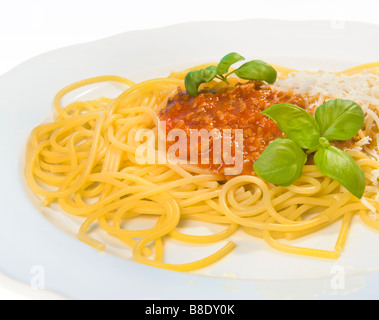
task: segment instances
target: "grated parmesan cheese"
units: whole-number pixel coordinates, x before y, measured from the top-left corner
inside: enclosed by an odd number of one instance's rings
[[[371,212],[375,214],[375,220],[376,218],[376,213],[377,211],[375,207],[369,203],[367,199],[364,197],[363,196],[360,200],[362,204],[368,208]]]
[[[379,75],[373,74],[366,71],[362,73],[353,75],[339,74],[323,71],[314,72],[302,71],[290,73],[286,79],[279,79],[272,87],[278,90],[292,90],[297,94],[301,94],[305,96],[319,96],[318,100],[311,102],[308,108],[313,111],[327,100],[340,99],[352,100],[361,106],[365,114],[365,127],[359,131],[355,145],[349,149],[345,149],[345,151],[364,151],[374,160],[379,161],[379,134],[375,134],[371,131],[374,124],[379,129]],[[369,178],[374,186],[378,186],[379,170],[373,170]],[[376,212],[375,208],[369,204],[367,200],[362,199],[362,203],[372,211]],[[376,144],[372,146],[373,138],[374,136]]]
[[[278,79],[273,87],[278,90],[293,90],[295,93],[304,95],[319,96],[319,99],[309,106],[311,110],[316,108],[327,100],[336,99],[344,99],[351,100],[359,104],[362,108],[365,114],[366,123],[370,123],[370,129],[374,122],[379,129],[379,115],[373,110],[379,110],[379,77],[378,75],[365,72],[360,74],[352,75],[339,74],[323,71],[313,73],[305,71],[294,72],[289,74],[288,78],[284,79]],[[360,139],[356,143],[357,150],[362,150],[362,147],[369,144],[372,140],[363,130],[360,134]],[[375,146],[379,151],[379,140],[377,139],[377,145]]]

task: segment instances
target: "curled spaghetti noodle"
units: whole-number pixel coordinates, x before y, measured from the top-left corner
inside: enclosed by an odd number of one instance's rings
[[[56,116],[53,122],[40,125],[32,131],[27,148],[25,174],[28,185],[46,207],[55,202],[66,212],[84,219],[77,238],[98,250],[105,250],[105,244],[90,236],[91,227],[95,224],[130,248],[136,261],[156,267],[179,271],[189,271],[205,267],[221,259],[234,248],[233,235],[237,232],[244,232],[250,236],[264,239],[269,246],[281,251],[294,254],[334,259],[339,257],[346,242],[352,218],[356,215],[371,228],[379,230],[379,223],[376,219],[376,212],[379,208],[376,172],[379,168],[378,159],[373,158],[369,149],[349,152],[364,170],[367,178],[367,186],[364,201],[360,201],[345,190],[336,182],[318,172],[314,165],[305,165],[302,176],[295,184],[288,187],[280,187],[272,185],[255,176],[237,176],[225,183],[222,177],[192,166],[165,164],[139,164],[136,159],[136,150],[141,143],[135,138],[139,129],[158,130],[158,111],[162,109],[178,87],[184,88],[184,77],[190,69],[179,72],[174,72],[167,78],[151,80],[136,84],[129,80],[113,76],[104,76],[78,82],[65,88],[59,92],[54,100]],[[176,264],[165,262],[165,242],[170,238],[185,243],[204,245],[220,242],[224,244],[218,251],[198,261]],[[102,81],[118,81],[129,87],[115,99],[101,98],[92,101],[74,102],[66,106],[61,105],[62,98],[68,93],[83,86]],[[314,233],[337,221],[342,221],[341,229],[334,248],[327,250],[291,246],[290,241]],[[219,233],[206,235],[192,235],[183,233],[179,227],[187,221],[216,224],[224,227]],[[148,217],[154,220],[154,226],[141,230],[134,230],[126,227],[127,223],[141,217]],[[339,74],[356,75],[365,72],[379,73],[379,62],[353,68]],[[287,78],[294,70],[276,66],[282,79]],[[366,130],[372,130],[375,122],[366,118]],[[224,83],[214,81],[207,85],[217,89]]]

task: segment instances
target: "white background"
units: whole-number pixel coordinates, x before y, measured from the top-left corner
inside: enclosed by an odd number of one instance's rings
[[[358,1],[342,0],[264,0],[259,1],[249,0],[134,0],[0,0],[0,76],[26,60],[42,53],[70,45],[97,40],[116,34],[133,30],[148,29],[179,23],[195,21],[229,21],[259,18],[290,20],[308,20],[325,19],[338,22],[343,21],[358,21],[379,24],[379,0],[362,0]],[[22,285],[0,275],[0,299],[34,299],[47,297],[42,293],[37,293],[26,285]]]
[[[319,19],[363,21],[373,23],[379,23],[379,0],[317,0],[260,0],[146,0],[0,0],[0,75],[22,62],[36,55],[65,46],[99,39],[131,30],[155,28],[172,24],[192,21],[211,20],[239,20],[255,18],[264,18],[294,20],[308,20]]]

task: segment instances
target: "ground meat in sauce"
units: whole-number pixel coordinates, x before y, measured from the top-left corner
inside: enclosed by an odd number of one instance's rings
[[[209,131],[213,129],[236,129],[243,129],[243,169],[241,174],[254,174],[253,165],[270,142],[283,135],[277,125],[269,118],[261,114],[262,111],[275,104],[282,103],[290,103],[306,109],[306,101],[303,97],[292,92],[284,92],[275,90],[261,82],[255,81],[240,83],[234,86],[229,86],[218,90],[204,89],[195,97],[190,96],[187,92],[180,90],[168,101],[166,108],[160,111],[159,116],[162,121],[166,121],[167,132],[173,129],[183,129],[189,138],[190,129],[205,129]],[[212,152],[210,152],[210,164],[199,164],[199,166],[217,174],[224,175],[224,169],[229,166],[224,163],[216,164],[212,163]],[[175,142],[167,142],[168,149]],[[211,138],[211,149],[213,143]],[[232,133],[232,141],[234,137]]]

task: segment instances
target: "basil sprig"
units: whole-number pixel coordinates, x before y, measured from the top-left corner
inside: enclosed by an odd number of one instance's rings
[[[232,52],[223,57],[217,66],[210,66],[204,69],[190,71],[185,78],[185,86],[187,91],[190,95],[195,96],[199,93],[198,89],[201,84],[209,82],[216,78],[223,81],[229,85],[228,78],[231,74],[234,74],[240,78],[246,80],[255,80],[264,81],[270,84],[274,84],[277,78],[277,73],[275,69],[264,61],[258,60],[253,60],[242,65],[238,68],[230,72],[228,71],[233,64],[246,59],[238,53]]]
[[[276,185],[288,186],[295,182],[301,176],[303,167],[306,162],[308,155],[314,153],[314,161],[317,168],[321,173],[337,181],[356,197],[361,199],[364,193],[366,181],[364,171],[349,154],[331,145],[330,142],[337,140],[341,141],[350,139],[355,136],[364,123],[364,114],[362,108],[353,101],[337,99],[328,101],[319,107],[316,111],[315,117],[300,107],[290,104],[276,104],[261,112],[276,123],[287,138],[278,138],[269,145],[254,164],[254,170],[261,178]]]

